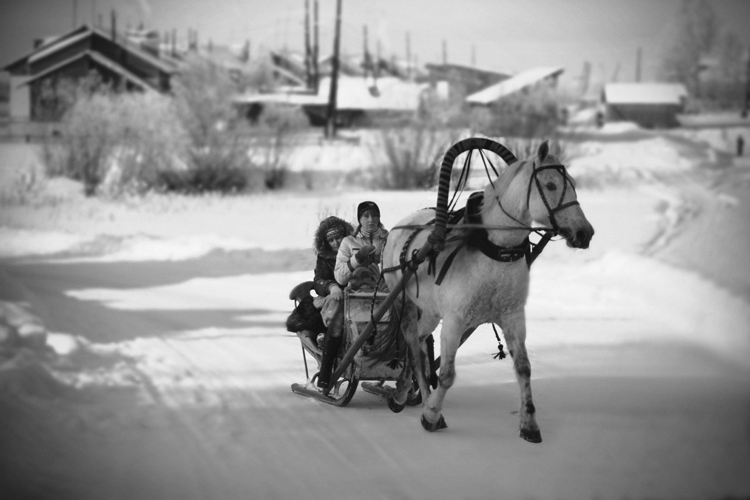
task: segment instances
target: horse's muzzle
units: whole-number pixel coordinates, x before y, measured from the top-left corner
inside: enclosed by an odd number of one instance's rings
[[[595,232],[592,226],[588,225],[588,227],[582,228],[575,230],[561,229],[560,233],[565,239],[568,246],[574,248],[587,249]]]

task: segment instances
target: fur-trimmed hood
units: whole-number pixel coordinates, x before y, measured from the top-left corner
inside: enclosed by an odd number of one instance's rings
[[[330,216],[323,220],[319,225],[315,233],[313,245],[316,254],[320,256],[335,258],[336,253],[331,250],[326,240],[326,234],[331,228],[340,227],[344,230],[344,235],[348,236],[353,234],[354,230],[353,226],[348,222],[336,216]]]

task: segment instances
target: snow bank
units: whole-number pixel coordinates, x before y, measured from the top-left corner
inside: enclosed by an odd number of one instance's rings
[[[536,262],[527,309],[527,316],[531,323],[548,318],[579,326],[560,336],[558,329],[550,329],[550,325],[542,326],[530,342],[541,346],[578,344],[611,345],[634,343],[656,343],[674,340],[698,345],[742,365],[746,365],[750,355],[750,309],[745,301],[694,273],[673,267],[650,258],[618,251],[609,251],[601,257],[585,263],[570,262],[563,264],[542,259]]]
[[[641,179],[652,180],[655,176],[678,173],[695,168],[698,164],[698,159],[684,156],[675,146],[674,142],[657,136],[656,138],[637,141],[605,143],[593,141],[587,141],[577,144],[571,144],[569,152],[571,159],[569,166],[569,173],[575,177],[583,175],[590,177],[594,176],[606,179],[634,180]]]

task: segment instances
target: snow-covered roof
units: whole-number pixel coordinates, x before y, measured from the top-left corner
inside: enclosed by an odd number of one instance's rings
[[[610,83],[605,85],[604,92],[604,99],[607,104],[681,104],[682,100],[688,96],[687,90],[683,84],[671,83]]]
[[[466,99],[467,102],[475,104],[489,104],[501,98],[533,85],[547,78],[559,76],[564,70],[562,67],[539,67],[527,70],[473,94],[469,95]]]
[[[376,84],[377,92],[372,93],[369,84],[373,81],[362,78],[341,76],[338,80],[337,93],[337,109],[378,110],[398,110],[403,111],[416,110],[419,104],[422,92],[427,88],[429,84],[419,84],[402,80],[395,77],[378,78]],[[326,105],[328,101],[331,78],[323,78],[320,82],[317,94],[296,92],[269,94],[240,95],[233,99],[235,103],[273,102],[294,105]]]
[[[88,50],[79,53],[53,66],[42,72],[38,73],[24,82],[22,85],[26,85],[43,78],[83,58],[89,58],[135,84],[142,89],[146,91],[152,91],[154,87],[119,64],[96,52]]]
[[[90,36],[97,36],[110,41],[112,36],[99,28],[84,25],[61,36],[57,37],[26,55],[2,68],[6,71],[10,71],[17,66],[38,61],[58,52]],[[176,71],[176,67],[167,60],[153,55],[126,40],[121,37],[117,37],[117,41],[111,41],[134,56],[154,67],[168,74],[172,74]]]

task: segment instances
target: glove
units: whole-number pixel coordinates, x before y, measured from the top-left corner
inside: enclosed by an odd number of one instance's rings
[[[343,293],[340,287],[334,285],[330,288],[329,293],[330,297],[334,300],[339,301],[343,298]]]
[[[372,259],[376,250],[375,246],[369,245],[365,245],[355,254],[355,258],[359,264],[364,265],[372,263]]]

